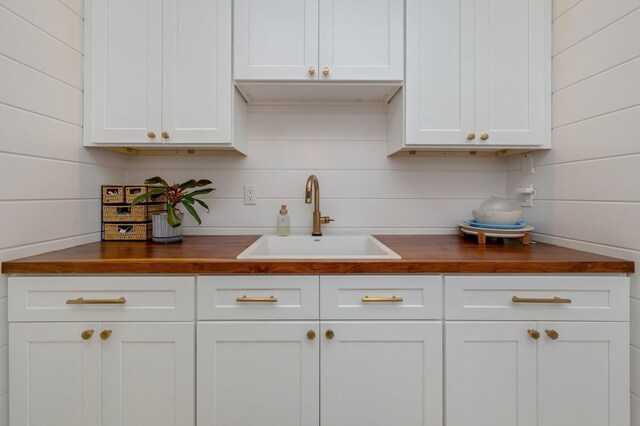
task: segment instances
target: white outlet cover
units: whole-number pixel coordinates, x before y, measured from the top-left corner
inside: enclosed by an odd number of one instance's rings
[[[254,184],[245,184],[244,187],[244,204],[247,205],[256,205],[257,203],[257,186]]]
[[[522,174],[523,176],[530,175],[535,173],[533,154],[523,154],[521,158],[521,166]]]

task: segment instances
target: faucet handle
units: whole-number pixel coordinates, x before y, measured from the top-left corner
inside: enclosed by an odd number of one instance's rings
[[[331,218],[328,216],[322,216],[321,219],[321,223],[326,224],[334,221],[336,220]]]

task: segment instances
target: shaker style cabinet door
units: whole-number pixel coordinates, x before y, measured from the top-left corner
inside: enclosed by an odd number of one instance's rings
[[[234,79],[239,80],[318,80],[318,0],[234,0]]]
[[[103,426],[195,426],[195,332],[193,323],[103,323],[100,333],[107,331],[108,335],[95,336],[99,342],[102,339]]]
[[[476,0],[475,44],[476,48],[476,128],[479,139],[477,144],[506,145],[541,145],[551,139],[551,0]]]
[[[319,80],[391,80],[402,81],[404,77],[404,42],[404,0],[319,0]]]
[[[197,337],[198,341],[197,426],[318,426],[319,410],[319,351],[318,322],[271,322],[267,321],[253,322],[198,322]]]
[[[475,139],[475,51],[474,46],[475,0],[406,0],[406,79],[405,83],[406,145],[460,145],[471,144]]]
[[[337,322],[322,322],[321,349],[321,426],[443,426],[442,408],[442,322],[363,322],[359,321]]]
[[[100,323],[14,323],[9,325],[10,335],[9,347],[10,355],[9,377],[11,394],[10,425],[15,426],[100,426],[102,422],[101,352],[100,327]]]
[[[202,144],[229,143],[232,138],[232,64],[232,0],[163,0],[163,53],[162,108],[162,134],[157,136],[167,143]]]
[[[542,335],[538,344],[538,424],[548,426],[615,426],[628,425],[630,421],[629,377],[629,323],[572,323],[562,322],[550,323],[540,322],[538,327]]]
[[[536,362],[537,340],[528,335],[528,330],[536,329],[536,322],[477,322],[455,323],[448,322],[445,327],[446,339],[445,349],[446,359],[445,387],[446,391],[446,412],[447,426],[527,426],[548,425],[548,423],[538,423],[536,397],[537,381]]]
[[[85,143],[138,143],[159,142],[161,138],[162,100],[162,41],[163,1],[135,0],[96,0],[85,2],[85,61]]]

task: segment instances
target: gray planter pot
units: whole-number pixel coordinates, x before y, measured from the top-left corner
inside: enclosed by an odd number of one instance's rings
[[[181,241],[183,238],[183,224],[175,228],[170,226],[167,222],[167,212],[152,215],[152,223],[153,227],[152,240],[159,243],[169,243]],[[184,214],[181,213],[177,215],[184,221]]]

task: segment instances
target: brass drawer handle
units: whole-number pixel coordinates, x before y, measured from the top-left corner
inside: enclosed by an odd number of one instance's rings
[[[316,337],[316,332],[313,330],[309,330],[306,335],[309,341],[310,340],[314,340]]]
[[[539,303],[562,304],[568,304],[573,303],[571,299],[557,297],[549,298],[521,298],[517,296],[512,296],[512,303]]]
[[[66,301],[66,304],[73,305],[82,305],[103,304],[125,304],[126,300],[124,296],[118,299],[85,299],[82,297],[80,297],[76,299],[70,299]]]
[[[366,296],[361,299],[363,303],[364,302],[394,302],[399,303],[404,301],[405,300],[401,297],[392,296],[391,298],[385,297],[370,297]]]
[[[272,303],[278,302],[278,298],[273,296],[267,297],[269,298],[261,297],[248,297],[244,295],[241,297],[236,298],[237,303],[238,302],[274,302]]]
[[[330,340],[332,340],[334,338],[335,334],[333,330],[332,329],[328,329],[325,334],[326,338]]]
[[[112,334],[112,330],[104,330],[100,333],[100,337],[103,341],[109,339],[109,338]]]

